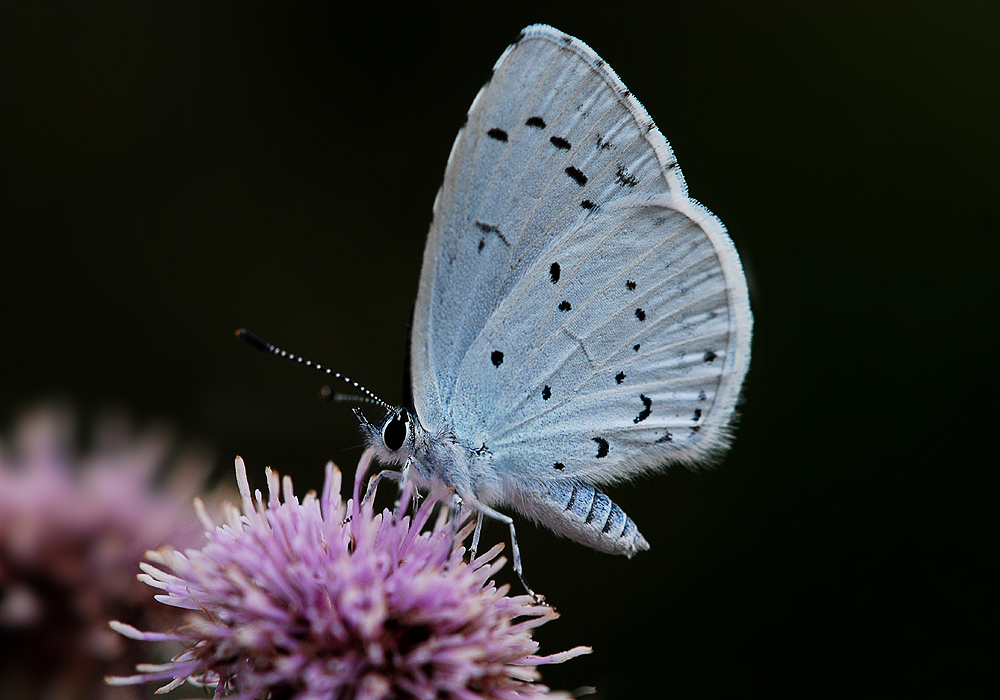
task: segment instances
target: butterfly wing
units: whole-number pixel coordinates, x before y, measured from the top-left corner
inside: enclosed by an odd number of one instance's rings
[[[425,254],[411,342],[415,410],[428,429],[450,428],[467,446],[487,446],[507,474],[544,480],[574,478],[591,483],[612,481],[672,461],[695,461],[727,445],[729,424],[749,361],[751,318],[745,280],[736,250],[718,219],[690,198],[668,144],[613,71],[586,44],[546,26],[532,26],[507,50],[474,102],[450,156]]]

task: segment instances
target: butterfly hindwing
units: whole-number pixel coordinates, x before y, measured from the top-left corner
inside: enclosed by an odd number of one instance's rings
[[[693,462],[727,446],[727,426],[736,399],[734,373],[745,360],[744,338],[737,329],[742,322],[733,311],[726,272],[702,223],[673,208],[653,205],[630,206],[624,201],[554,245],[508,297],[470,350],[456,392],[457,414],[474,414],[472,397],[482,394],[495,397],[484,420],[484,441],[508,470],[540,479],[575,476],[591,483],[613,481],[670,461]],[[512,369],[486,372],[474,369],[475,358],[493,348],[503,351]],[[562,261],[560,281],[553,285],[544,268],[547,260]]]

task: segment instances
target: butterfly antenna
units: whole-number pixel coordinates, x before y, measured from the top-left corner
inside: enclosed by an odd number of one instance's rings
[[[317,363],[281,349],[244,328],[236,331],[235,335],[256,350],[292,360],[309,367],[314,368],[330,376],[349,384],[364,394],[364,401],[374,403],[388,410],[393,408],[359,383],[340,373]]]
[[[328,386],[324,386],[319,389],[320,398],[327,403],[350,402],[382,405],[384,403],[379,400],[366,395],[351,394],[345,393],[335,392]]]

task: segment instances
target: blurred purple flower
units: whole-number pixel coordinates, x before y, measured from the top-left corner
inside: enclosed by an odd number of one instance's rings
[[[136,438],[125,420],[106,419],[97,425],[89,455],[76,455],[73,413],[66,408],[44,407],[22,415],[9,442],[0,445],[0,696],[72,699],[124,697],[120,692],[110,693],[102,677],[131,668],[139,657],[138,647],[108,630],[109,619],[129,620],[135,624],[170,624],[174,621],[134,577],[145,550],[168,542],[178,547],[195,546],[204,540],[190,504],[210,469],[210,460],[192,453],[176,460],[168,459],[175,444],[165,431],[151,430]]]
[[[547,656],[538,656],[532,629],[558,616],[551,607],[535,604],[529,595],[507,596],[508,586],[496,587],[490,577],[505,564],[498,545],[469,564],[463,560],[468,526],[455,536],[443,505],[433,525],[425,529],[436,504],[447,501],[448,493],[434,491],[411,516],[395,518],[389,510],[376,515],[369,499],[359,499],[360,486],[373,458],[369,449],[358,466],[353,500],[341,500],[341,472],[329,462],[322,496],[310,491],[301,502],[293,494],[291,480],[267,469],[268,497],[266,504],[259,490],[252,500],[243,460],[235,460],[243,512],[229,505],[224,525],[216,527],[201,510],[209,541],[202,549],[181,553],[168,547],[147,555],[158,567],[143,563],[143,582],[163,590],[160,602],[194,611],[187,624],[166,633],[143,632],[123,623],[112,624],[115,630],[135,639],[182,642],[187,649],[167,664],[139,666],[139,675],[108,680],[116,684],[170,681],[157,692],[166,692],[186,681],[215,687],[215,697],[320,699],[379,698],[527,698],[552,696],[539,680],[538,665],[560,662],[591,651],[585,646]]]

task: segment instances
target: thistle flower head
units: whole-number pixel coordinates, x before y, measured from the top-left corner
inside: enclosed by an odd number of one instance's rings
[[[75,418],[67,407],[45,406],[22,414],[9,440],[0,443],[0,649],[0,697],[96,698],[108,694],[102,676],[134,666],[137,648],[108,629],[109,620],[117,618],[140,624],[165,624],[171,620],[134,576],[145,550],[169,542],[182,548],[204,541],[189,504],[211,468],[208,461],[192,453],[179,460],[169,460],[173,445],[165,431],[149,430],[136,438],[125,421],[108,418],[98,423],[89,454],[80,455],[75,448]],[[168,481],[160,483],[163,466],[170,466]]]
[[[359,499],[361,482],[373,458],[369,449],[359,464],[353,498],[345,503],[340,496],[341,472],[330,462],[322,495],[311,492],[300,501],[293,493],[291,481],[267,470],[268,498],[250,492],[243,460],[235,460],[243,510],[228,507],[224,524],[217,527],[204,516],[209,541],[203,548],[182,553],[168,548],[146,555],[157,565],[144,564],[141,580],[164,591],[159,601],[192,611],[188,623],[167,633],[144,632],[120,623],[113,627],[133,639],[180,641],[187,649],[168,664],[139,666],[139,675],[108,680],[116,684],[168,681],[160,693],[187,681],[216,686],[215,697],[256,698],[518,698],[547,696],[548,688],[537,683],[540,664],[557,663],[590,651],[585,646],[549,656],[538,656],[532,629],[557,616],[552,608],[534,603],[529,595],[509,596],[507,586],[496,587],[490,577],[503,565],[499,545],[470,563],[463,560],[466,529],[456,535],[443,507],[432,525],[431,513],[448,495],[436,490],[410,515],[397,518],[388,510],[376,514],[369,499]]]

